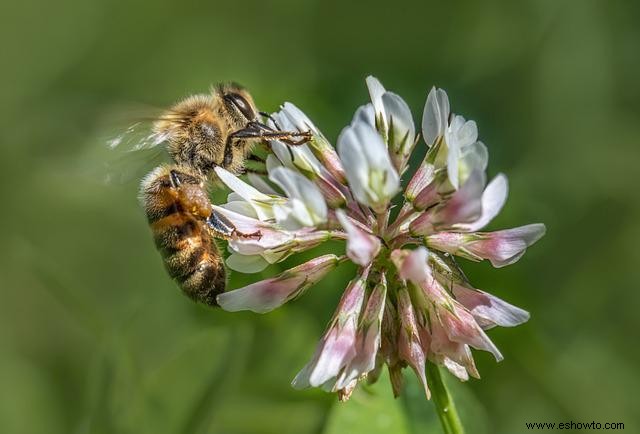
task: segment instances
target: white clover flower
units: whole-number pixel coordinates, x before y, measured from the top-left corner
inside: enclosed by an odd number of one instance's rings
[[[345,128],[338,138],[338,153],[345,166],[349,168],[346,175],[350,187],[356,199],[363,205],[369,206],[376,212],[384,212],[392,198],[399,191],[399,176],[392,164],[387,148],[380,134],[369,124],[357,122]]]
[[[452,255],[476,261],[488,259],[495,268],[515,263],[546,231],[542,223],[494,232],[480,232],[503,208],[508,194],[507,178],[501,173],[487,184],[486,173],[488,154],[486,146],[479,141],[476,124],[450,112],[449,98],[443,90],[434,88],[428,94],[422,121],[423,146],[418,145],[410,109],[398,95],[388,92],[376,78],[366,78],[372,102],[359,107],[349,125],[338,135],[337,151],[303,112],[288,102],[272,117],[280,128],[312,132],[310,143],[294,147],[278,141],[271,142],[272,153],[267,158],[267,177],[249,176],[251,185],[218,167],[216,174],[232,191],[226,204],[213,207],[232,222],[239,233],[260,233],[259,237],[236,236],[229,240],[229,268],[251,273],[329,240],[346,240],[345,256],[322,255],[273,277],[217,296],[223,310],[268,312],[297,297],[342,262],[350,261],[358,266],[357,276],[347,285],[333,317],[312,358],[293,380],[295,388],[318,387],[337,393],[341,400],[347,400],[360,380],[376,381],[383,364],[387,364],[394,394],[401,393],[403,367],[411,367],[423,385],[427,398],[431,388],[425,370],[429,364],[441,365],[463,381],[478,376],[471,349],[489,351],[498,362],[503,356],[484,331],[496,326],[513,327],[528,320],[529,313],[470,285]],[[405,173],[413,148],[424,149],[427,153],[400,196],[400,175]],[[397,198],[404,200],[397,212],[392,213],[392,202]]]
[[[415,127],[410,109],[404,100],[396,94],[385,90],[383,86],[377,78],[369,76],[366,81],[371,99],[374,113],[372,126],[377,127],[379,131],[388,144],[389,153],[396,169],[404,168],[415,145]]]
[[[431,153],[423,164],[431,165],[436,169],[446,169],[448,180],[453,189],[458,189],[474,169],[485,171],[488,159],[487,149],[481,142],[477,142],[478,134],[477,124],[473,121],[466,121],[462,116],[451,113],[449,100],[447,94],[441,89],[434,88],[429,92],[423,113],[422,132],[426,143],[431,149]]]

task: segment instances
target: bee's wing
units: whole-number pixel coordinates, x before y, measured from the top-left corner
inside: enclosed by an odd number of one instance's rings
[[[111,184],[124,184],[132,182],[137,182],[148,172],[153,168],[168,161],[167,155],[163,146],[157,146],[153,147],[122,151],[114,148],[104,163],[105,171],[105,182]]]
[[[168,160],[163,144],[167,139],[166,134],[162,134],[153,130],[153,123],[159,116],[146,116],[145,120],[140,120],[129,125],[104,140],[105,145],[108,150],[104,165],[105,169],[105,182],[113,184],[121,184],[140,180],[150,169]]]
[[[107,140],[107,145],[110,149],[122,152],[129,152],[152,149],[165,142],[167,138],[165,134],[154,132],[152,126],[152,121],[139,121],[134,123],[117,135]]]

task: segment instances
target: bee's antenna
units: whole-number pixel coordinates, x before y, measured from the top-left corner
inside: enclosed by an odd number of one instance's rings
[[[282,129],[278,124],[274,118],[268,113],[261,111],[258,113],[262,116],[267,118],[273,122],[275,126],[278,130],[282,130]]]

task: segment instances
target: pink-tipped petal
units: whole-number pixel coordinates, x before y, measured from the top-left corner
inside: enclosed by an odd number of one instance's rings
[[[526,249],[542,237],[546,231],[544,224],[532,224],[521,227],[493,232],[464,233],[450,232],[440,232],[426,236],[427,245],[431,248],[477,261],[488,259],[495,268],[503,267],[514,263],[524,255]]]
[[[485,292],[472,288],[468,288],[458,284],[454,284],[452,290],[455,297],[465,308],[469,310],[474,317],[476,321],[483,329],[488,329],[495,326],[508,327],[513,327],[524,323],[528,320],[530,316],[528,312],[510,304],[499,298]]]
[[[349,283],[341,299],[328,330],[318,345],[312,359],[296,376],[292,382],[293,387],[299,388],[326,386],[332,386],[329,390],[336,389],[335,381],[341,371],[356,355],[355,347],[357,327],[364,300],[366,280],[370,268],[366,268],[362,274]]]
[[[405,191],[405,198],[410,202],[414,201],[419,193],[429,185],[433,180],[435,176],[435,166],[425,160],[418,168],[409,182]]]
[[[381,341],[381,325],[385,305],[386,293],[386,278],[383,273],[380,278],[380,283],[377,284],[371,294],[364,309],[357,333],[355,342],[356,354],[349,364],[345,367],[336,383],[335,388],[340,389],[348,389],[353,382],[367,374],[375,368],[378,351]]]
[[[401,324],[398,336],[398,344],[399,354],[402,359],[411,366],[421,382],[428,400],[430,397],[430,392],[427,383],[425,371],[426,363],[426,356],[420,338],[414,310],[408,291],[406,287],[401,287],[398,292],[398,312]]]
[[[468,375],[460,371],[460,366],[464,367],[468,374],[476,378],[480,378],[479,374],[475,365],[474,360],[468,345],[461,343],[452,341],[448,336],[444,327],[439,321],[432,321],[432,330],[431,351],[429,354],[430,359],[437,363],[443,364],[451,373],[455,375],[463,381],[467,381]]]
[[[381,329],[381,343],[380,348],[382,357],[385,363],[390,366],[397,364],[399,360],[397,340],[398,332],[398,326],[399,322],[398,313],[395,307],[392,303],[385,303]]]
[[[445,204],[441,209],[437,211],[434,220],[435,225],[447,227],[459,223],[465,223],[475,221],[481,216],[482,210],[482,194],[485,184],[486,178],[484,172],[478,171],[474,171],[462,186]]]
[[[225,311],[236,311],[249,310],[259,313],[269,312],[301,294],[308,288],[316,283],[339,264],[340,258],[335,255],[330,254],[315,258],[307,262],[286,271],[275,277],[257,282],[241,288],[220,294],[217,298],[217,302]]]
[[[419,284],[431,277],[431,269],[427,263],[428,257],[428,250],[424,247],[421,246],[414,250],[398,249],[391,252],[391,259],[398,271],[399,277],[404,280],[410,280],[417,284]]]
[[[483,172],[477,171],[473,171],[467,180],[460,189],[455,192],[447,201],[433,209],[429,209],[418,216],[409,226],[411,234],[418,236],[428,235],[438,229],[451,227],[457,224],[470,222],[478,220],[482,213],[482,203],[481,199],[485,181],[485,176]],[[434,195],[438,192],[434,190]]]
[[[381,247],[381,241],[369,232],[366,232],[354,223],[346,214],[343,210],[336,210],[336,216],[348,236],[347,243],[347,256],[355,263],[361,266],[366,266],[372,262],[379,252]]]
[[[439,319],[446,333],[450,340],[472,346],[474,348],[490,352],[494,355],[496,361],[501,361],[503,357],[500,352],[478,324],[470,313],[460,304],[452,300],[448,306],[439,306],[437,311]]]
[[[532,224],[516,228],[486,233],[477,233],[476,238],[463,246],[472,253],[482,258],[490,260],[494,267],[503,267],[514,263],[522,257],[526,251],[526,249],[540,239],[546,232],[546,228],[544,224]]]
[[[437,182],[432,182],[420,191],[413,202],[414,209],[417,211],[424,210],[433,206],[437,204],[442,199],[440,193],[438,189],[439,186]]]

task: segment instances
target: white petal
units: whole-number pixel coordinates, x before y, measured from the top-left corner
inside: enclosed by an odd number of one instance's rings
[[[267,158],[267,169],[269,172],[269,157],[275,156],[280,165],[283,165],[287,167],[294,168],[293,159],[293,155],[290,148],[282,142],[278,141],[271,141],[270,144],[273,154],[269,154]],[[272,162],[273,165],[276,162]]]
[[[458,175],[459,183],[463,184],[472,172],[476,170],[484,172],[486,170],[488,162],[488,151],[485,145],[481,142],[475,142],[471,145],[465,147],[461,150],[461,154],[459,162]]]
[[[323,172],[322,164],[319,161],[315,156],[307,144],[299,145],[290,148],[293,155],[293,161],[295,166],[300,169],[307,172],[312,172],[316,174],[319,174]]]
[[[290,201],[286,202],[288,203],[277,204],[273,206],[274,217],[277,223],[283,228],[287,230],[294,230],[299,229],[303,226],[300,222],[299,219],[294,216],[294,211],[291,205]]]
[[[273,154],[269,154],[266,159],[266,168],[268,173],[269,173],[273,170],[278,167],[286,166],[287,167],[292,167],[293,165],[292,160],[289,160],[290,164],[291,165],[287,165],[283,164],[279,158]]]
[[[239,214],[256,219],[259,218],[254,208],[250,204],[250,203],[243,200],[234,200],[220,206],[226,209]]]
[[[449,114],[449,101],[445,90],[433,88],[429,92],[423,113],[422,128],[423,137],[428,146],[434,145],[438,138],[444,135],[448,120]]]
[[[270,119],[267,124],[273,128],[280,129],[286,131],[291,131],[296,129],[296,128],[290,117],[282,110],[271,115],[277,122],[277,127]]]
[[[238,194],[244,199],[248,201],[254,200],[269,201],[270,197],[262,193],[250,185],[244,182],[239,178],[218,165],[215,169],[217,176],[231,189]]]
[[[356,198],[360,203],[377,208],[385,207],[389,200],[399,189],[399,177],[391,162],[388,152],[380,134],[368,124],[362,123],[357,123],[344,129],[338,139],[338,152],[347,170],[346,175],[352,190]]]
[[[305,131],[310,130],[315,133],[319,135],[319,131],[313,123],[304,112],[301,111],[298,107],[293,104],[289,102],[285,102],[282,108],[282,111],[287,117],[297,130],[301,131]]]
[[[261,255],[242,255],[233,253],[227,258],[226,263],[229,268],[233,270],[245,273],[256,273],[264,270],[269,264]]]
[[[220,179],[231,189],[245,200],[251,204],[261,220],[267,220],[273,217],[270,205],[273,201],[272,197],[265,195],[252,186],[246,183],[237,177],[221,167],[217,165],[215,172]]]
[[[293,170],[284,167],[280,167],[273,170],[270,174],[270,179],[280,187],[290,199],[294,201],[293,207],[294,211],[299,210],[301,205],[306,208],[305,213],[312,218],[310,222],[307,218],[301,218],[300,223],[307,226],[312,226],[321,223],[326,222],[327,218],[328,209],[322,193],[314,183]]]
[[[337,148],[340,158],[347,169],[346,174],[350,187],[358,201],[364,204],[368,204],[369,200],[369,195],[367,191],[368,183],[368,175],[369,169],[366,158],[364,158],[364,151],[361,143],[353,127],[346,127],[338,137]],[[381,138],[378,136],[374,140],[375,146],[384,145]]]
[[[448,148],[447,153],[447,172],[449,181],[456,191],[459,187],[459,163],[461,152],[459,147],[456,142],[447,143]]]
[[[472,145],[477,139],[477,127],[474,121],[467,121],[461,116],[455,115],[449,127],[445,132],[445,139],[447,146],[447,166],[449,179],[453,187],[457,189],[460,183],[459,178],[459,161],[462,156],[463,148]]]
[[[366,79],[366,82],[370,96],[371,101],[375,110],[376,117],[381,119],[384,124],[380,126],[384,134],[388,130],[387,122],[387,116],[385,112],[385,108],[382,100],[382,96],[386,90],[378,79],[372,76],[368,76]]]
[[[375,112],[372,104],[368,102],[368,104],[360,106],[356,111],[353,117],[351,124],[361,123],[365,123],[370,125],[375,128]]]
[[[305,203],[298,199],[291,199],[289,203],[292,209],[292,216],[304,227],[308,227],[315,226],[315,221],[314,217]]]
[[[451,117],[451,122],[450,120],[448,129],[447,133],[453,138],[451,139],[457,139],[457,134],[459,130],[463,127],[466,121],[464,117],[460,115],[455,115],[454,113]]]
[[[278,193],[260,176],[254,173],[248,173],[248,178],[250,182],[256,189],[265,194],[270,195],[278,195]]]
[[[382,95],[382,101],[384,105],[389,124],[393,123],[394,135],[394,140],[396,143],[389,145],[404,151],[410,149],[414,142],[415,138],[415,128],[414,123],[410,109],[405,101],[399,96],[391,92],[387,92]],[[405,142],[401,141],[406,137]]]
[[[461,224],[455,225],[455,229],[468,232],[474,232],[482,229],[494,218],[498,215],[506,201],[508,193],[508,183],[505,174],[498,174],[487,186],[482,195],[482,213],[480,218],[474,222],[466,224]]]
[[[476,141],[478,136],[478,130],[475,121],[469,120],[464,123],[459,129],[456,133],[456,138],[461,149],[462,148],[470,145]]]

